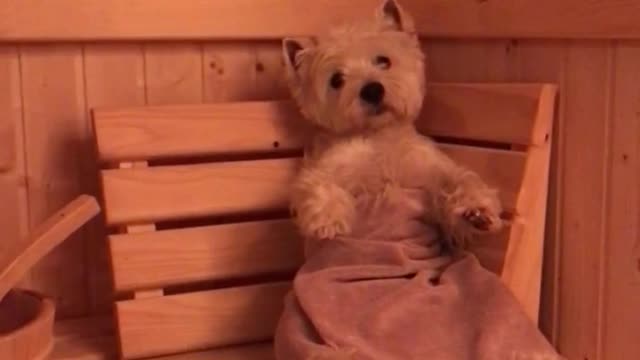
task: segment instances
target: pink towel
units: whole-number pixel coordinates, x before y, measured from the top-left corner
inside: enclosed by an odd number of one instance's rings
[[[275,335],[276,358],[280,360],[338,359],[373,360],[488,360],[561,359],[523,310],[515,298],[496,275],[484,269],[472,254],[464,253],[451,257],[442,250],[435,229],[420,220],[423,212],[419,194],[409,190],[389,192],[376,201],[360,200],[358,226],[351,235],[311,245],[307,260],[296,276],[292,290],[286,299],[285,309]]]

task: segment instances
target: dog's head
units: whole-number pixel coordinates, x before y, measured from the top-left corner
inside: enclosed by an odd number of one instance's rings
[[[410,16],[393,0],[385,0],[370,21],[334,29],[322,37],[303,39],[284,39],[283,50],[288,82],[293,96],[305,117],[318,126],[333,133],[349,133],[384,127],[390,124],[414,121],[421,109],[425,90],[424,57]]]

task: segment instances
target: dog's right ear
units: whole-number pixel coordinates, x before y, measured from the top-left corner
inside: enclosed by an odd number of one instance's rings
[[[309,38],[310,39],[301,39],[285,38],[282,43],[283,53],[285,66],[287,71],[291,74],[297,74],[301,65],[304,60],[304,54],[308,52],[313,45],[313,40]]]

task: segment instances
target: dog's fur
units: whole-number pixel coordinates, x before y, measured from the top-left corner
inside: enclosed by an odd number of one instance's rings
[[[316,128],[316,139],[306,154],[305,161],[293,188],[291,205],[300,231],[306,238],[320,240],[348,234],[353,227],[356,198],[360,196],[384,197],[387,190],[395,188],[417,188],[425,190],[426,220],[438,225],[450,241],[458,242],[477,232],[495,232],[503,228],[502,209],[495,190],[490,188],[474,173],[456,164],[436,147],[431,140],[417,133],[413,124],[420,112],[425,94],[425,72],[424,59],[412,19],[394,0],[385,0],[371,21],[335,29],[321,37],[305,39],[284,39],[283,49],[288,81],[293,96],[304,116]],[[362,100],[359,94],[364,85],[372,81],[378,81],[386,89],[381,104],[372,105]],[[338,89],[330,86],[334,77],[340,77],[342,81]],[[391,61],[380,61],[380,56],[386,57]]]

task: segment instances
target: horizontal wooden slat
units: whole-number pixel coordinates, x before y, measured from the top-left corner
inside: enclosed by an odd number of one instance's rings
[[[267,340],[271,338],[283,307],[283,298],[290,288],[290,283],[274,283],[251,286],[136,300],[118,302],[116,306],[123,357],[128,358],[137,358],[163,355],[188,351]]]
[[[417,121],[416,126],[420,132],[433,136],[448,137],[506,143],[511,144],[530,144],[532,129],[538,107],[538,102],[542,87],[537,85],[515,84],[495,85],[449,84],[437,88],[433,88],[428,92],[423,109],[423,114]]]
[[[302,262],[302,245],[292,221],[286,219],[191,228],[144,233],[113,235],[109,239],[115,288],[120,291],[148,288],[157,288],[199,281],[215,280],[294,271]]]
[[[235,214],[251,212],[286,209],[288,202],[289,185],[295,176],[299,163],[297,158],[286,159],[243,161],[200,165],[166,166],[146,168],[118,169],[104,170],[102,174],[106,217],[108,224],[113,225],[128,223],[145,223],[207,216]],[[452,145],[443,145],[443,150],[462,164],[476,171],[491,185],[500,188],[506,206],[513,206],[519,189],[524,163],[524,154],[516,152]]]
[[[110,110],[97,108],[93,113],[99,156],[102,161],[130,161],[172,157],[244,153],[279,152],[301,148],[301,128],[296,126],[300,124],[302,120],[296,107],[287,101],[275,102],[241,102],[199,105],[175,106],[161,106]]]
[[[517,197],[520,190],[526,159],[526,154],[519,152],[466,146],[442,144],[439,148],[459,164],[468,168],[474,171],[489,185],[498,189],[500,196],[506,208],[514,208]]]
[[[109,224],[156,222],[158,221],[214,215],[231,214],[251,211],[287,209],[288,189],[286,185],[292,181],[299,163],[299,159],[278,159],[274,160],[248,161],[210,164],[204,165],[168,166],[161,167],[105,170],[102,172],[106,218]]]
[[[106,162],[147,160],[179,157],[247,153],[271,153],[301,149],[303,136],[302,118],[292,101],[277,102],[243,102],[202,105],[144,107],[124,109],[94,109],[94,118],[99,157]],[[418,123],[419,129],[426,134],[440,136],[523,144],[530,143],[531,126],[536,114],[537,102],[542,86],[534,84],[430,84],[423,115]]]
[[[0,41],[107,40],[176,39],[228,39],[251,38],[272,39],[290,35],[297,36],[315,34],[325,28],[327,24],[360,18],[372,13],[381,0],[333,0],[311,1],[267,0],[192,0],[188,5],[174,0],[153,0],[153,6],[142,0],[59,0],[53,1],[5,0],[0,10]],[[402,0],[402,5],[413,14],[418,31],[422,36],[437,37],[498,38],[601,38],[640,39],[640,2],[625,0],[591,1],[573,0],[523,0],[501,1],[435,0]]]
[[[113,327],[113,317],[83,318],[59,321],[55,324],[54,333],[54,348],[50,356],[50,360],[111,360],[118,359],[118,350]],[[274,360],[273,344],[269,342],[262,342],[253,344],[238,346],[233,346],[209,350],[158,357],[152,359],[157,360]]]

